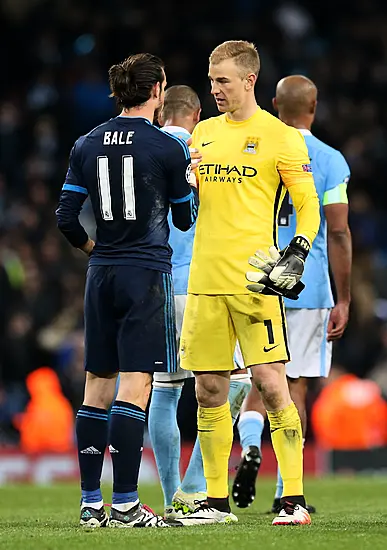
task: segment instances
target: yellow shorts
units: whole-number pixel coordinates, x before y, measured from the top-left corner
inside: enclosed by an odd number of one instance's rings
[[[197,371],[234,371],[233,357],[236,342],[238,338],[246,367],[254,365],[281,361],[286,362],[290,360],[286,330],[286,321],[284,307],[282,299],[274,296],[252,295],[206,295],[188,294],[183,323],[180,348],[181,367],[186,370]]]

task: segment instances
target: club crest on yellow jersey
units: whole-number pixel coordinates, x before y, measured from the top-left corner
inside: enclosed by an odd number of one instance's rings
[[[258,146],[259,139],[255,137],[248,137],[245,143],[242,151],[243,153],[252,154],[257,154]]]

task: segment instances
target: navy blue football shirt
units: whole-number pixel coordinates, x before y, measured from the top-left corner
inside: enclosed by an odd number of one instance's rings
[[[168,244],[169,230],[167,218],[170,206],[174,225],[185,232],[197,220],[198,200],[196,189],[190,186],[190,156],[188,147],[185,142],[160,130],[143,117],[118,116],[97,127],[88,134],[79,138],[71,151],[69,166],[56,214],[59,228],[73,246],[80,247],[87,243],[88,236],[77,218],[84,202],[89,195],[97,224],[96,243],[90,259],[90,265],[136,265],[171,272],[171,249]]]

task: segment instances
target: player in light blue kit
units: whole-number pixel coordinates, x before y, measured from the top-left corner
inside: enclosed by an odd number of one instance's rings
[[[198,501],[206,499],[206,485],[199,442],[196,441],[188,468],[181,483],[180,476],[180,433],[177,421],[177,408],[184,381],[193,374],[179,367],[177,373],[158,373],[154,375],[148,425],[150,437],[157,465],[164,496],[165,516],[170,518],[179,517],[195,510]],[[164,105],[159,120],[164,131],[188,142],[195,125],[199,122],[201,107],[197,94],[188,86],[173,86],[166,91]],[[184,233],[173,226],[170,218],[170,236],[169,243],[173,250],[172,267],[176,316],[176,335],[179,342],[187,294],[188,278],[192,254],[195,226]],[[241,406],[251,386],[250,377],[245,371],[235,371],[230,384],[229,399],[233,421],[236,421]]]
[[[350,169],[342,154],[313,136],[311,129],[315,116],[317,101],[317,88],[307,77],[294,75],[283,79],[278,83],[273,104],[283,122],[298,129],[304,136],[308,149],[316,187],[320,202],[321,225],[306,263],[302,280],[306,286],[297,301],[285,300],[291,359],[286,368],[291,396],[299,411],[305,438],[306,426],[306,411],[305,407],[308,379],[328,376],[331,364],[332,342],[342,336],[348,321],[350,298],[351,252],[351,236],[348,224],[348,210],[347,187],[350,175]],[[253,386],[244,404],[238,425],[243,453],[234,483],[232,492],[235,503],[240,507],[248,507],[254,499],[256,477],[259,471],[261,438],[266,413],[258,390]],[[284,200],[279,217],[279,245],[282,250],[295,235],[296,221],[288,193]],[[282,493],[282,479],[278,471],[277,487],[272,512],[277,514]],[[329,264],[332,272],[337,294],[337,301],[334,305],[329,275]],[[262,261],[270,265],[274,263],[273,259],[263,254]],[[270,254],[274,259],[279,253],[273,249]],[[309,164],[303,168],[309,170]],[[309,511],[315,511],[312,506]]]

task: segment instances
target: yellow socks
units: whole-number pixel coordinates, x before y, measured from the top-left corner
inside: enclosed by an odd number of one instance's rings
[[[207,495],[213,498],[224,498],[228,496],[228,465],[233,439],[233,429],[229,403],[228,400],[224,405],[213,408],[204,408],[199,406],[198,411],[198,434],[203,460],[204,473],[207,484]]]
[[[268,412],[272,442],[283,481],[283,496],[290,496],[303,495],[303,438],[300,418],[297,409],[293,403],[282,410],[274,412]]]

